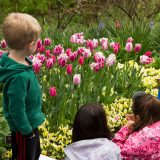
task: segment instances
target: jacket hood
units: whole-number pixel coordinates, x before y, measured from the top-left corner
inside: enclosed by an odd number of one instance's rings
[[[69,160],[121,160],[120,155],[120,149],[117,145],[110,141],[106,138],[98,138],[96,139],[88,140],[84,140],[76,142],[66,147],[64,150],[67,157],[66,159]]]
[[[16,73],[22,72],[29,69],[32,69],[32,66],[27,66],[19,63],[8,57],[8,53],[4,53],[0,59],[0,83],[5,83],[5,81],[13,75],[18,74]],[[26,61],[31,64],[32,62],[28,59],[30,58],[26,58]]]

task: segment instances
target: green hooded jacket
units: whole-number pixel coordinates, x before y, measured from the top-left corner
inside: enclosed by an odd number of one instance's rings
[[[0,59],[0,81],[3,85],[3,107],[4,115],[7,120],[10,127],[11,131],[20,132],[21,132],[22,135],[26,135],[31,133],[33,129],[37,128],[40,125],[44,122],[45,118],[44,114],[41,111],[42,100],[41,99],[41,91],[40,86],[36,77],[32,69],[32,67],[30,64],[29,66],[18,63],[12,59],[8,57],[8,53],[4,53]],[[27,58],[26,57],[26,61],[31,64],[31,61]]]

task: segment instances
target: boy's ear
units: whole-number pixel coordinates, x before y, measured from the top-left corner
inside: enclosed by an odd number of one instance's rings
[[[32,50],[33,47],[35,43],[33,40],[32,42],[31,42],[28,44],[27,49]]]

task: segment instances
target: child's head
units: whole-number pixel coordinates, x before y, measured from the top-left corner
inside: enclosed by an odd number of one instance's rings
[[[2,27],[2,29],[4,37],[10,49],[17,50],[22,50],[26,49],[27,46],[32,43],[36,43],[40,35],[41,31],[41,27],[37,20],[33,17],[30,15],[22,13],[11,13],[5,18]]]
[[[149,94],[145,94],[147,93],[140,91],[136,93],[135,93],[132,99],[133,100],[132,107],[133,113],[135,117],[137,117],[135,122],[133,131],[137,131],[143,128],[148,125],[152,124],[157,121],[160,121],[160,101],[155,97]]]
[[[92,103],[91,104],[87,104],[82,106],[78,111],[75,117],[73,125],[72,140],[74,142],[87,139],[102,138],[106,138],[110,139],[111,138],[111,134],[108,127],[107,128],[107,123],[106,116],[105,112],[103,108],[100,104],[96,104]]]

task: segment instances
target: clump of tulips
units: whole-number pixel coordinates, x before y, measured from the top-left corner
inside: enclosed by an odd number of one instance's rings
[[[76,33],[71,36],[70,41],[72,47],[68,48],[64,48],[62,44],[54,44],[54,41],[49,38],[45,38],[44,40],[40,39],[37,42],[37,47],[36,54],[29,56],[33,63],[33,68],[39,79],[40,83],[42,87],[43,99],[43,109],[46,114],[49,121],[51,125],[55,126],[61,123],[66,124],[71,123],[77,110],[82,104],[95,101],[101,103],[108,104],[113,102],[117,97],[121,96],[130,97],[135,90],[141,86],[140,82],[141,76],[140,68],[136,68],[136,62],[133,63],[133,65],[128,67],[128,61],[127,57],[132,54],[137,59],[137,54],[141,49],[142,45],[138,43],[134,43],[132,37],[128,38],[126,42],[125,46],[123,46],[118,42],[114,42],[105,37],[98,39],[85,39],[84,33]],[[150,64],[153,60],[151,52],[147,52],[140,56],[139,62],[143,64]],[[0,44],[2,51],[0,51],[0,58],[2,55],[7,46],[5,40],[2,40]],[[126,60],[123,64],[118,62],[118,56],[122,51]],[[77,47],[75,50],[75,45]]]

